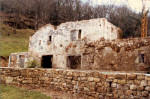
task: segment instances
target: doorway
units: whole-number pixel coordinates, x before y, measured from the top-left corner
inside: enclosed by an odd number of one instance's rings
[[[44,68],[52,68],[52,65],[53,55],[44,55],[46,56],[42,56],[41,66]]]
[[[68,56],[67,61],[67,66],[71,69],[80,69],[81,67],[81,56]]]

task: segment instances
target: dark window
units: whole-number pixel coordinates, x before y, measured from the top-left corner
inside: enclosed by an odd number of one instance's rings
[[[52,62],[53,56],[51,55],[45,55],[47,56],[42,56],[41,66],[44,68],[52,68]]]
[[[71,69],[80,69],[81,67],[81,56],[68,56],[67,62],[67,66]]]
[[[81,32],[83,31],[79,30],[78,39],[81,39]]]
[[[144,54],[140,54],[139,59],[139,63],[144,63]]]
[[[49,40],[51,43],[52,39],[52,36],[49,36]]]

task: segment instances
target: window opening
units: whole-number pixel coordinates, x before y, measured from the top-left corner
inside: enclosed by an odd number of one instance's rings
[[[144,54],[140,54],[139,58],[139,62],[142,63],[144,63],[144,57],[145,55]]]
[[[83,31],[79,30],[78,38],[80,41],[81,37],[81,32]]]
[[[52,39],[52,36],[49,36],[49,40],[51,43]]]

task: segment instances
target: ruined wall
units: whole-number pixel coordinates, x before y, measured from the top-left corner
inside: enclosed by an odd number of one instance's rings
[[[82,65],[82,69],[90,69],[103,70],[107,70],[126,71],[150,71],[150,38],[132,38],[130,39],[115,40],[113,41],[102,40],[90,43],[86,43],[83,49]]]
[[[71,94],[80,95],[85,99],[136,99],[149,99],[150,97],[150,76],[149,74],[137,73],[129,73],[109,72],[89,71],[82,71],[70,70],[50,69],[28,69],[0,68],[1,74],[0,79],[2,84],[3,83],[7,83],[5,84],[24,86],[31,87],[32,89],[37,88],[42,88],[52,91],[50,90],[60,91]]]
[[[28,54],[30,53],[26,52],[21,52],[19,53],[11,53],[10,57],[9,55],[9,60],[8,67],[19,68],[24,68],[28,67],[27,64],[28,66],[27,62],[28,64],[29,55]]]
[[[56,27],[52,25],[49,24],[41,28],[31,37],[30,36],[29,51],[33,52],[42,53],[47,53],[64,54],[69,53],[65,51],[67,47],[68,46],[73,42],[79,41],[85,38],[87,39],[87,42],[95,41],[101,39],[99,38],[104,38],[108,40],[112,40],[120,38],[121,32],[121,30],[117,27],[110,23],[104,18],[99,18],[101,19],[82,20],[84,21],[69,22],[63,23],[60,25]],[[49,42],[49,36],[51,36],[51,42]],[[79,35],[79,31],[80,33],[80,38]],[[79,50],[74,50],[77,51]]]
[[[72,55],[80,55],[81,53],[80,49],[83,44],[85,44],[81,41],[86,38],[87,42],[95,41],[101,38],[105,38],[106,39],[111,40],[115,39],[120,38],[121,32],[121,30],[117,27],[107,21],[106,19],[103,18],[99,19],[95,19],[87,20],[72,22],[63,23],[56,27],[49,24],[45,26],[40,29],[31,37],[30,36],[29,51],[33,57],[40,62],[43,55],[53,55],[54,59],[53,58],[54,67],[63,68],[67,68],[66,64],[67,56]],[[63,58],[60,60],[61,57],[65,57]]]
[[[8,59],[10,58],[6,57],[0,56],[0,67],[8,67]]]

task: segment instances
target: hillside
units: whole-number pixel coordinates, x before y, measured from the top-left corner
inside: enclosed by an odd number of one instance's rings
[[[1,56],[5,57],[10,55],[10,53],[19,52],[23,52],[27,51],[28,48],[29,36],[33,34],[34,32],[34,30],[28,29],[17,29],[15,33],[15,29],[9,26],[2,23],[0,23],[0,56]]]

